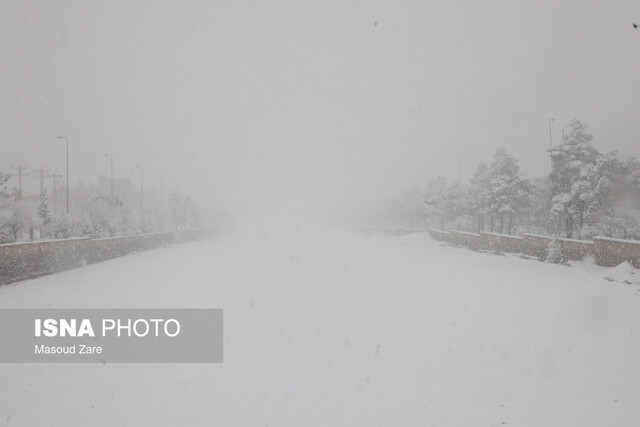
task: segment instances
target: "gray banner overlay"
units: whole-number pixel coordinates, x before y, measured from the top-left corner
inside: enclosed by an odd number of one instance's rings
[[[0,309],[0,363],[197,363],[223,363],[223,309]]]

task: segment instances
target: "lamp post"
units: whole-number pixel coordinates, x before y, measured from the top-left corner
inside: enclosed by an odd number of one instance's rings
[[[63,139],[65,139],[66,143],[66,213],[68,216],[69,212],[69,151],[68,136],[58,136],[57,138],[58,140]]]
[[[27,176],[26,170],[29,169],[25,166],[20,165],[16,167],[13,167],[13,169],[17,170],[18,178],[18,188],[17,199],[21,199],[23,194],[22,189],[22,179],[23,175]]]
[[[549,118],[549,135],[550,149],[551,149],[553,144],[552,143],[552,123],[556,120],[553,118]]]
[[[144,196],[143,191],[144,191],[143,182],[144,177],[143,172],[143,166],[141,165],[136,165],[136,167],[140,169],[140,218],[141,232],[142,234],[144,229],[143,212],[143,200]]]
[[[114,185],[113,176],[113,155],[109,153],[103,155],[106,157],[109,157],[110,159],[110,189],[112,196],[114,193],[114,188],[113,183]]]

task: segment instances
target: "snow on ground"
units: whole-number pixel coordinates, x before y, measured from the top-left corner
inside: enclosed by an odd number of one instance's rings
[[[614,281],[628,284],[637,285],[640,281],[640,277],[637,273],[638,270],[629,262],[623,262],[617,266],[608,270],[606,274],[603,278],[609,281]]]
[[[208,365],[168,364],[53,364],[0,366],[0,424],[21,426],[38,425],[367,425],[480,425],[635,425],[640,418],[640,293],[637,287],[606,281],[586,268],[571,268],[517,258],[485,254],[441,245],[422,233],[401,237],[320,231],[285,235],[241,234],[150,251],[34,280],[0,288],[0,307],[220,307],[225,309],[225,363]]]

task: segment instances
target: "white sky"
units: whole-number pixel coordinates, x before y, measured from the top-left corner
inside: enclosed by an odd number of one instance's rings
[[[224,200],[252,217],[290,210],[307,214],[331,208],[341,201],[423,185],[435,175],[457,178],[459,156],[471,149],[462,166],[465,180],[480,161],[487,161],[502,140],[531,177],[548,173],[548,118],[555,117],[554,140],[559,141],[562,126],[575,117],[587,123],[599,149],[638,155],[640,128],[640,31],[630,24],[640,20],[640,4],[636,1],[383,1],[329,1],[318,3],[294,1],[108,1],[0,1],[0,171],[18,164],[64,171],[64,148],[55,135],[69,135],[71,147],[71,181],[94,181],[96,175],[109,172],[105,152],[114,152],[116,177],[132,175],[138,162],[144,164],[150,185],[158,185],[157,173],[164,175],[165,185],[210,200]]]

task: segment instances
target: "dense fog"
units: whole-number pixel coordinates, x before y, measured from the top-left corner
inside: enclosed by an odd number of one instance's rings
[[[0,424],[17,426],[158,425],[367,426],[637,425],[640,418],[640,310],[640,146],[640,1],[519,0],[326,0],[172,1],[0,0]]]
[[[623,157],[634,153],[638,130],[638,35],[630,21],[640,10],[635,2],[533,2],[411,2],[400,5],[387,2],[336,2],[310,5],[297,2],[274,1],[242,3],[111,2],[102,4],[79,2],[4,2],[0,7],[0,43],[3,61],[0,74],[2,88],[0,134],[4,154],[0,159],[0,171],[15,175],[6,183],[8,193],[17,186],[15,166],[28,165],[29,178],[24,180],[24,194],[39,194],[39,168],[63,175],[58,185],[65,185],[65,145],[57,136],[69,137],[70,186],[97,184],[98,175],[109,176],[108,152],[113,155],[115,177],[130,179],[138,187],[139,164],[144,167],[146,187],[167,197],[174,191],[212,209],[227,211],[237,225],[336,221],[378,200],[417,188],[423,191],[435,177],[467,182],[481,162],[489,162],[500,145],[518,160],[525,178],[546,177],[550,170],[548,145],[561,143],[563,128],[576,117],[587,124],[599,151],[618,150]],[[52,179],[45,180],[51,194]]]

